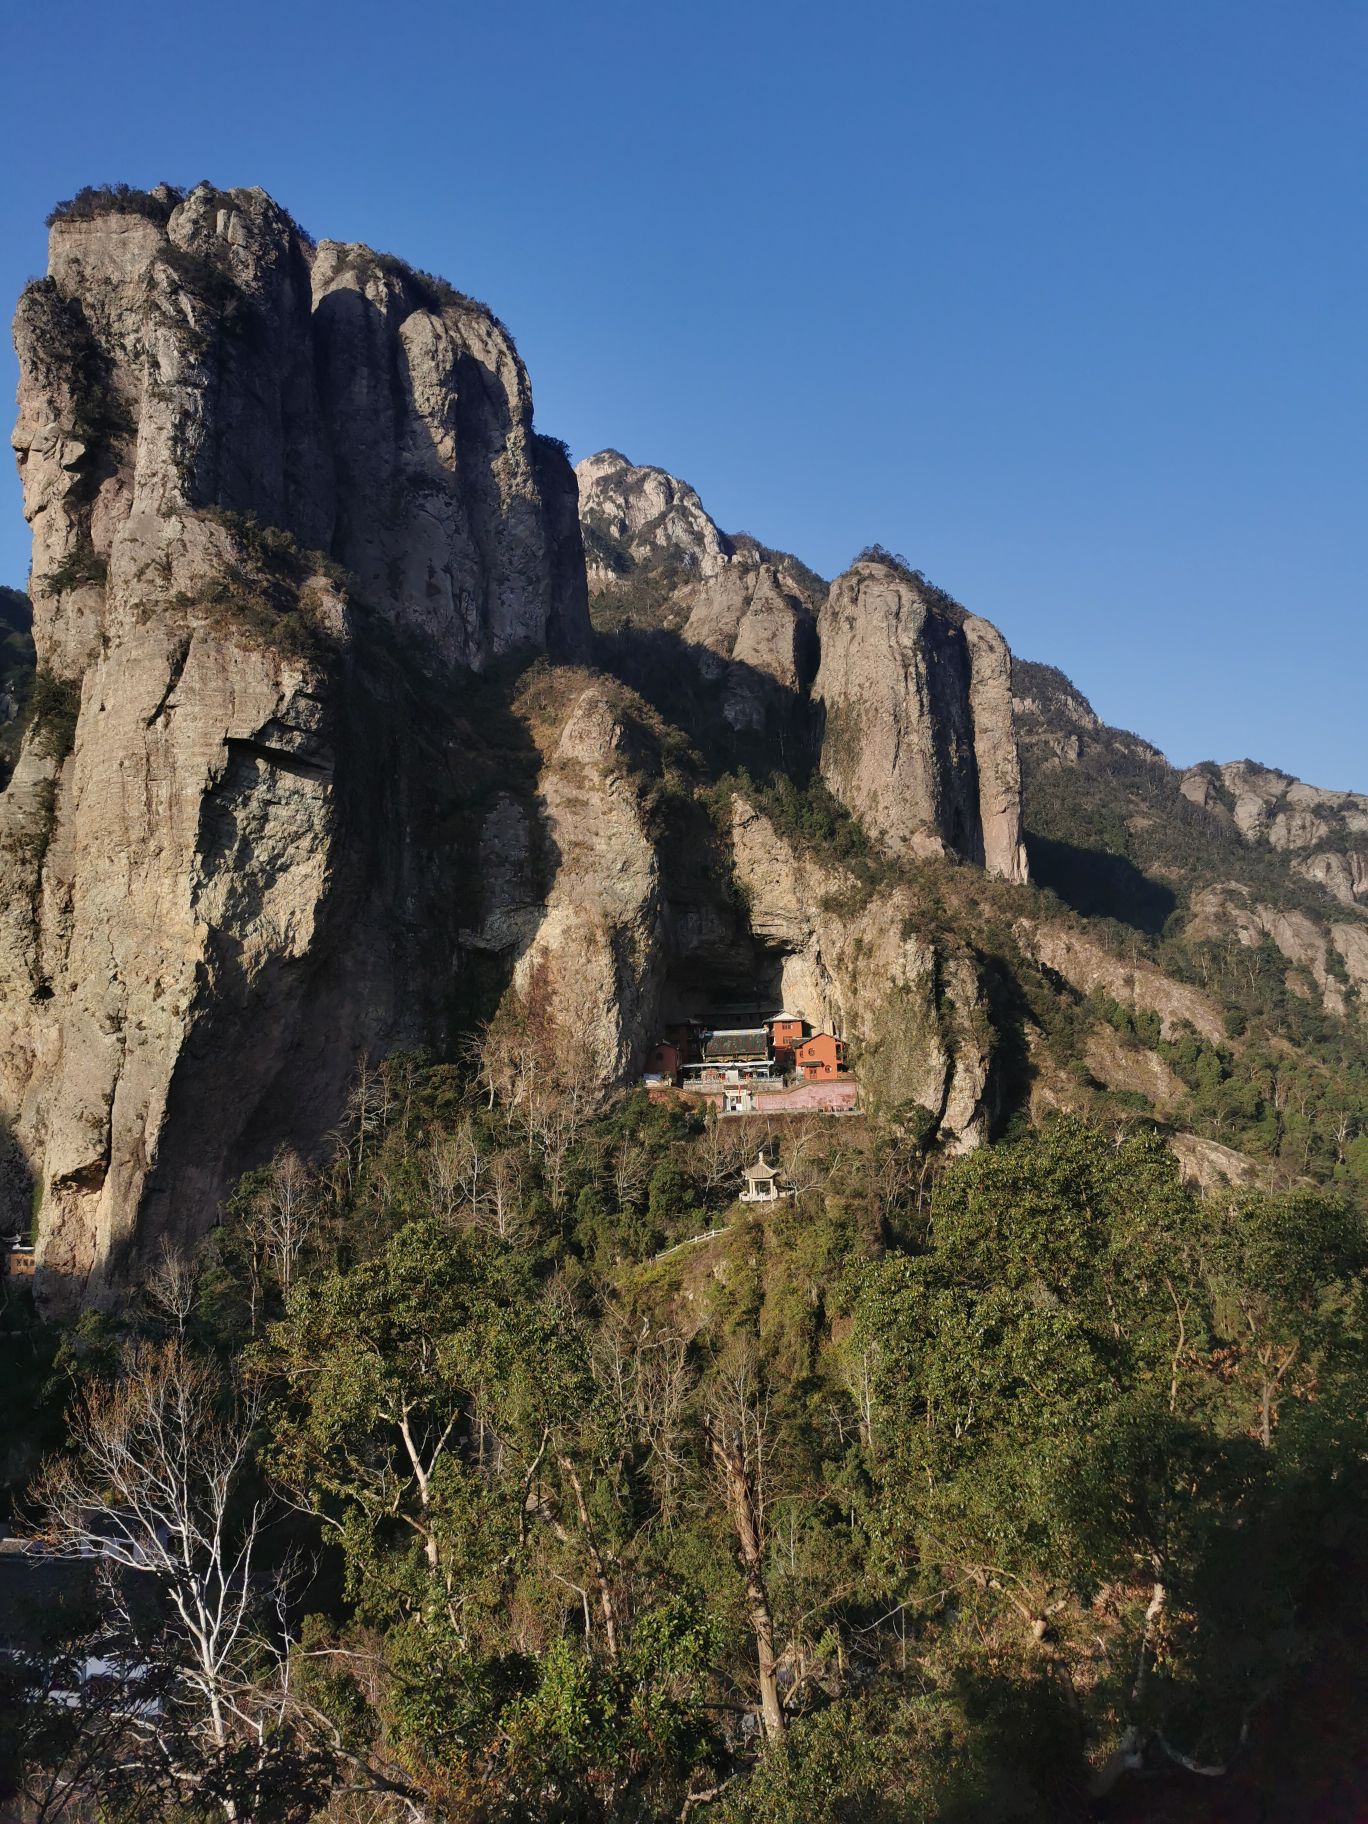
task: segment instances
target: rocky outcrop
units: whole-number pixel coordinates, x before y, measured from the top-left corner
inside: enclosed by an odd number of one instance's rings
[[[910,574],[882,562],[860,562],[833,584],[818,618],[821,660],[813,692],[824,714],[820,770],[829,787],[879,841],[898,854],[960,856],[1016,882],[1026,879],[1019,764],[1012,722],[1010,657],[1002,637],[988,623],[955,610]]]
[[[992,1112],[993,1033],[975,959],[969,949],[946,934],[921,928],[914,900],[903,888],[871,900],[844,871],[797,850],[744,797],[733,800],[731,830],[732,864],[755,936],[780,963],[778,995],[785,1005],[800,1007],[814,1024],[853,1041],[866,1102],[890,1111],[913,1104],[931,1113],[940,1139],[952,1153],[971,1150],[986,1140]]]
[[[1244,761],[1218,766],[1208,761],[1185,772],[1180,787],[1185,798],[1236,827],[1247,841],[1264,844],[1289,856],[1293,870],[1347,906],[1368,903],[1368,796],[1313,787],[1280,771]]]
[[[1343,1016],[1354,1006],[1368,1005],[1368,923],[1343,919],[1323,922],[1302,911],[1265,905],[1246,886],[1228,881],[1206,889],[1194,896],[1184,934],[1193,943],[1219,941],[1233,934],[1245,948],[1256,949],[1269,939],[1290,967],[1287,984],[1304,995],[1315,989],[1328,1011]]]
[[[1158,1110],[1166,1110],[1182,1098],[1185,1086],[1158,1054],[1144,1046],[1129,1044],[1109,1025],[1099,1024],[1086,1037],[1083,1056],[1091,1075],[1109,1089],[1143,1096]]]
[[[882,562],[861,562],[828,590],[805,567],[743,535],[724,536],[705,512],[695,491],[659,469],[637,467],[610,450],[580,463],[581,516],[593,585],[613,627],[624,613],[635,630],[638,645],[616,655],[630,681],[649,688],[653,680],[638,648],[653,641],[656,675],[670,658],[696,668],[731,734],[767,739],[782,767],[799,771],[819,749],[822,777],[876,839],[895,853],[960,856],[1016,883],[1027,880],[1010,653],[996,628],[962,610],[913,574]],[[693,713],[694,733],[705,732],[705,719]]]
[[[574,692],[566,709],[535,727],[543,759],[534,796],[522,801],[501,793],[486,818],[478,852],[482,919],[465,937],[467,945],[508,959],[516,992],[539,1003],[585,1088],[620,1084],[640,1072],[647,1046],[656,1034],[666,951],[660,863],[645,801],[654,768],[648,738],[620,689],[573,671],[559,679],[560,693]]]
[[[517,651],[577,654],[588,637],[573,478],[560,449],[534,434],[527,377],[506,332],[482,306],[363,247],[310,243],[263,192],[201,188],[76,209],[52,228],[49,275],[25,291],[15,325],[22,374],[15,444],[33,540],[34,636],[49,689],[0,810],[0,1105],[19,1145],[6,1188],[10,1217],[27,1215],[31,1173],[39,1209],[38,1246],[50,1293],[101,1296],[164,1231],[190,1239],[209,1222],[231,1178],[283,1140],[306,1146],[334,1119],[356,1058],[430,1032],[461,962],[447,903],[468,858],[432,841],[437,797],[459,805],[463,786],[446,715],[461,678]]]
[[[796,717],[817,669],[815,610],[820,594],[819,579],[782,553],[771,552],[743,534],[734,539],[720,532],[691,487],[659,469],[634,466],[616,452],[606,450],[579,463],[580,507],[590,585],[613,618],[624,612],[639,637],[657,642],[657,669],[683,663],[697,669],[703,697],[719,711],[726,729],[735,735],[795,739]]]
[[[581,461],[576,468],[590,582],[593,587],[609,586],[632,565],[666,561],[703,577],[713,575],[733,552],[733,545],[706,512],[695,489],[660,468],[636,465],[615,450],[604,450]]]
[[[1070,765],[1095,757],[1123,767],[1135,764],[1168,768],[1161,751],[1137,735],[1105,725],[1083,693],[1056,667],[1013,657],[1012,668],[1014,723],[1020,748],[1043,764],[1058,762]]]
[[[1225,1145],[1187,1132],[1177,1132],[1169,1135],[1169,1144],[1178,1160],[1180,1172],[1185,1181],[1208,1194],[1257,1183],[1263,1174],[1259,1163],[1248,1155]]]
[[[816,668],[816,634],[811,604],[777,566],[739,556],[728,560],[715,574],[687,588],[680,597],[687,612],[681,635],[704,679],[718,690],[723,715],[733,731],[762,733],[784,709],[795,707],[805,695]]]
[[[1157,1015],[1164,1039],[1179,1038],[1186,1027],[1215,1045],[1225,1042],[1224,1020],[1216,1004],[1201,991],[1170,979],[1148,962],[1124,960],[1087,935],[1066,925],[1045,925],[1022,919],[1014,925],[1014,934],[1026,955],[1081,996],[1100,993],[1124,1006]]]
[[[969,705],[974,741],[974,758],[978,781],[980,839],[986,872],[1020,884],[1029,878],[1022,815],[1022,778],[1014,727],[1011,656],[1004,638],[990,623],[972,615],[965,620],[963,630],[969,656]]]

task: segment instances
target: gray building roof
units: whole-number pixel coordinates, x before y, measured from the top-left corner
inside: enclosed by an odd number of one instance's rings
[[[714,1030],[705,1037],[702,1047],[704,1060],[743,1059],[763,1059],[768,1057],[768,1035],[762,1027],[751,1029]]]

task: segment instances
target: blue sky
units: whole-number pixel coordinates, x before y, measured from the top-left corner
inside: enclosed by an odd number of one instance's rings
[[[1363,707],[1368,671],[1368,9],[1361,0],[912,0],[899,4],[695,0],[689,7],[504,0],[209,6],[55,0],[6,13],[6,149],[0,195],[0,290],[9,300],[45,262],[44,213],[85,182],[262,184],[317,235],[370,241],[485,297],[512,328],[531,371],[540,428],[567,438],[576,457],[608,444],[691,479],[719,521],[794,550],[829,575],[877,539],[1001,626],[1017,652],[1061,665],[1110,719],[1155,739],[1175,761],[1254,756],[1327,785],[1368,790]],[[0,485],[0,580],[23,582],[28,548],[12,469]]]

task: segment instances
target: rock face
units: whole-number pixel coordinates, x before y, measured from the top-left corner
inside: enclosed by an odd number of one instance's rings
[[[1368,904],[1368,796],[1331,791],[1309,785],[1279,771],[1243,761],[1217,766],[1209,761],[1186,771],[1180,786],[1185,798],[1232,824],[1251,843],[1264,843],[1289,855],[1293,871],[1316,883],[1344,905]]]
[[[842,871],[798,852],[761,813],[739,796],[732,802],[732,863],[756,937],[782,959],[779,994],[785,1005],[801,1007],[813,1023],[852,1040],[858,1048],[865,1097],[890,1108],[912,1103],[931,1113],[937,1134],[951,1152],[970,1151],[986,1140],[991,1112],[992,1030],[973,955],[946,934],[917,930],[912,899],[900,888],[870,901]]]
[[[735,549],[706,512],[695,489],[659,468],[634,465],[616,450],[605,450],[583,460],[576,469],[591,585],[598,587],[620,574],[623,557],[638,562],[667,559],[701,576],[713,575]]]
[[[1290,966],[1288,985],[1300,993],[1318,992],[1327,1010],[1341,1016],[1368,1003],[1368,922],[1342,918],[1323,923],[1303,911],[1274,907],[1261,903],[1248,887],[1230,881],[1206,889],[1194,896],[1184,934],[1194,942],[1219,941],[1232,933],[1245,948],[1256,949],[1269,938]]]
[[[734,538],[722,533],[705,510],[695,490],[660,469],[632,465],[616,451],[605,451],[581,461],[576,470],[590,586],[607,603],[632,602],[638,634],[677,637],[675,657],[694,666],[733,734],[760,736],[774,731],[803,703],[816,670],[816,578],[783,554],[769,552],[744,535]]]
[[[567,712],[537,723],[541,763],[533,796],[522,801],[501,793],[485,820],[479,851],[482,920],[465,935],[468,946],[511,960],[514,985],[526,996],[535,989],[587,1082],[616,1085],[639,1072],[658,1025],[666,939],[660,861],[646,806],[653,768],[648,739],[623,691],[591,674],[567,671],[557,680],[562,694],[573,692]]]
[[[636,467],[612,450],[580,463],[581,515],[593,586],[605,603],[625,606],[640,639],[678,638],[678,658],[696,666],[733,734],[768,739],[785,771],[816,756],[825,782],[875,839],[895,853],[958,856],[1016,883],[1027,880],[1019,763],[1013,719],[1011,655],[997,630],[890,563],[860,562],[827,590],[804,566],[745,537],[721,534],[693,489],[659,469]]]
[[[1020,747],[1044,760],[1076,765],[1087,756],[1109,759],[1122,768],[1137,762],[1168,768],[1162,752],[1150,743],[1127,731],[1105,726],[1084,695],[1056,667],[1014,658],[1012,668],[1014,722]]]
[[[1185,1180],[1205,1193],[1221,1193],[1229,1187],[1240,1187],[1257,1182],[1261,1174],[1259,1163],[1248,1155],[1220,1143],[1185,1132],[1176,1132],[1170,1136],[1169,1143],[1178,1160],[1180,1172]]]
[[[52,226],[49,275],[25,290],[15,325],[21,380],[15,443],[33,541],[34,642],[50,687],[0,807],[0,1105],[12,1135],[5,1216],[23,1221],[36,1191],[39,1256],[51,1297],[99,1296],[165,1233],[192,1239],[237,1173],[286,1139],[305,1146],[333,1120],[356,1058],[429,1031],[460,962],[444,903],[462,860],[417,828],[454,765],[443,707],[462,677],[516,651],[578,654],[588,638],[573,476],[559,449],[534,435],[527,377],[506,333],[482,306],[365,248],[310,242],[263,192],[152,193],[135,213],[87,207]]]
[[[703,678],[719,691],[723,717],[735,732],[762,733],[784,706],[796,707],[805,696],[816,667],[815,623],[811,605],[799,587],[778,566],[737,555],[710,576],[683,590],[681,599],[687,613],[681,637],[693,651]]]
[[[817,621],[822,659],[813,691],[824,712],[820,769],[829,786],[874,836],[894,851],[920,855],[954,854],[1019,883],[1028,877],[1021,819],[1021,781],[1012,717],[1010,656],[1002,637],[987,622],[949,610],[923,590],[912,576],[881,562],[860,562],[834,583]]]
[[[1186,1025],[1213,1044],[1224,1043],[1225,1024],[1217,1005],[1199,990],[1174,981],[1146,961],[1127,962],[1084,933],[1062,925],[1042,925],[1022,919],[1013,928],[1023,952],[1083,997],[1097,991],[1124,1005],[1159,1016],[1164,1039],[1178,1038]]]

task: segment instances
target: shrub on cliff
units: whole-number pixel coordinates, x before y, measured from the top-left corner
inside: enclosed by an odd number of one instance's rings
[[[46,218],[46,226],[51,227],[60,222],[88,220],[111,214],[142,216],[162,224],[168,221],[174,209],[185,198],[183,190],[164,184],[154,191],[141,190],[122,182],[117,184],[85,186],[71,198],[58,202]]]

